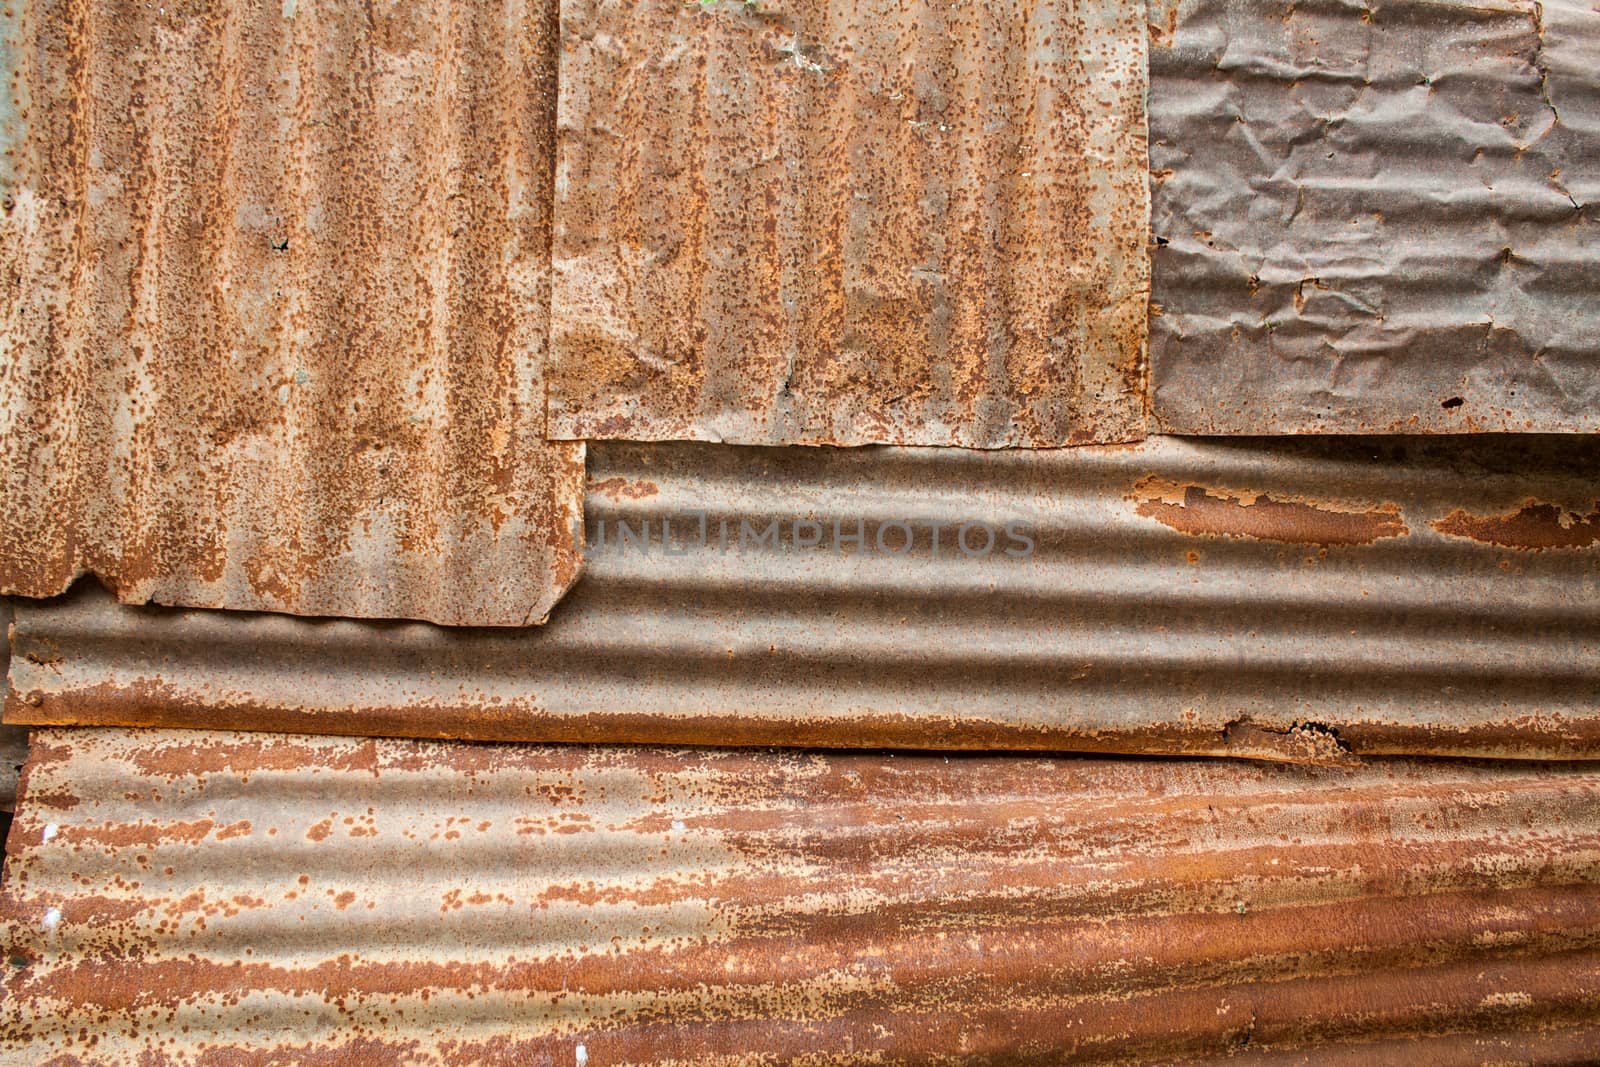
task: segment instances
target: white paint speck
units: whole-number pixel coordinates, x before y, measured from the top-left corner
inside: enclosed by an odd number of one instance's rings
[[[674,832],[684,832],[686,827],[684,822],[680,820],[672,820],[671,827]]]
[[[53,839],[58,833],[58,825],[54,823],[47,823],[43,829],[42,836],[42,842],[48,842]]]
[[[296,0],[282,0],[282,4],[281,9],[283,18],[291,18],[295,17],[296,11]]]
[[[45,913],[40,927],[46,932],[53,932],[57,927],[61,919],[61,912],[59,908],[55,907],[50,907]]]
[[[578,1044],[575,1049],[575,1059],[576,1067],[587,1067],[588,1060],[588,1056],[586,1048],[583,1044]]]

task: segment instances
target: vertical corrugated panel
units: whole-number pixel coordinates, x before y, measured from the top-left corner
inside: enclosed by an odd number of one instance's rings
[[[7,946],[1,1035],[17,1059],[58,1064],[438,1064],[1025,1063],[1246,1060],[1303,1062],[1580,1063],[1600,1037],[1600,778],[1592,767],[1385,761],[1350,773],[1212,762],[664,751],[108,731],[41,731],[28,767],[0,907]]]
[[[490,624],[539,622],[576,576],[579,560],[568,529],[581,508],[583,446],[542,441],[554,92],[554,3],[532,0],[385,6],[39,0],[6,10],[15,109],[0,230],[0,342],[8,351],[0,372],[0,590],[34,596],[57,594],[85,570],[102,576],[126,601]]]
[[[552,434],[579,437],[791,443],[1042,446],[1143,437],[1148,203],[1143,106],[1146,38],[1141,5],[1105,0],[1024,0],[958,5],[909,0],[722,0],[716,2],[577,0],[563,6],[550,415]]]
[[[1600,210],[1600,87],[1600,14],[1589,0],[1373,0],[1156,0],[1149,108],[1153,202],[1152,406],[1160,428],[1185,433],[1600,431]]]

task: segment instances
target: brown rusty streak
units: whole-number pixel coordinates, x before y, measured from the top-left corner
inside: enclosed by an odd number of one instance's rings
[[[1136,512],[1183,533],[1195,536],[1245,538],[1315,546],[1346,546],[1369,545],[1381,539],[1407,536],[1411,531],[1401,516],[1399,505],[1387,504],[1362,511],[1346,510],[1323,503],[1274,499],[1266,494],[1177,484],[1152,475],[1140,481],[1126,499],[1137,501]]]
[[[1600,541],[1600,500],[1594,510],[1587,516],[1554,505],[1529,499],[1517,512],[1494,516],[1481,516],[1459,509],[1429,524],[1436,531],[1450,537],[1463,538],[1494,546],[1531,551],[1588,549]]]
[[[878,711],[851,717],[795,718],[763,715],[753,708],[734,713],[711,710],[675,715],[635,712],[551,712],[531,703],[297,708],[247,701],[214,702],[156,682],[109,683],[27,704],[14,691],[6,697],[4,721],[32,725],[138,726],[269,731],[360,737],[463,738],[492,742],[529,741],[587,744],[632,743],[676,745],[776,746],[953,750],[1059,751],[1232,757],[1301,764],[1349,765],[1363,755],[1422,753],[1468,757],[1556,759],[1591,758],[1600,750],[1600,718],[1533,715],[1475,723],[1423,724],[1352,717],[1327,728],[1336,734],[1336,745],[1294,735],[1295,722],[1276,723],[1237,719],[1224,723],[1186,715],[1109,730],[934,714],[916,715]],[[258,749],[268,760],[257,765],[254,745],[188,754],[212,767],[225,751],[233,769],[275,765],[298,757],[295,749],[276,740]],[[156,750],[147,757],[148,774],[172,774],[183,762]],[[352,753],[346,758],[375,774],[369,753]]]

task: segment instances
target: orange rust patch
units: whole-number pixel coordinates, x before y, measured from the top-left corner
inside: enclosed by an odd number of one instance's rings
[[[1380,539],[1406,536],[1411,532],[1401,517],[1398,505],[1388,504],[1362,511],[1345,510],[1321,503],[1274,499],[1266,495],[1188,485],[1179,486],[1154,477],[1141,480],[1127,499],[1138,501],[1136,512],[1188,535],[1240,537],[1297,544],[1330,546],[1371,544]]]
[[[1515,513],[1497,516],[1475,516],[1461,509],[1429,524],[1434,530],[1447,536],[1469,539],[1481,543],[1521,550],[1538,551],[1554,549],[1587,549],[1600,542],[1600,501],[1589,515],[1583,516],[1550,504],[1529,500]]]
[[[607,497],[614,502],[625,498],[635,500],[651,497],[660,493],[656,483],[641,479],[636,481],[620,476],[591,483],[589,487],[590,491]]]

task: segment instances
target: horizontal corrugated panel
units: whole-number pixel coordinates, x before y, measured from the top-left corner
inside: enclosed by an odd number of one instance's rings
[[[30,0],[3,12],[9,83],[0,226],[0,500],[0,592],[53,596],[86,571],[102,577],[126,601],[495,625],[537,623],[575,578],[580,560],[568,530],[582,503],[583,446],[542,441],[555,93],[555,2],[508,0],[390,5],[265,3],[153,4],[118,0]]]
[[[20,769],[26,757],[28,732],[27,728],[13,725],[0,725],[0,811],[8,813],[14,809]],[[0,629],[8,633],[12,615],[9,603],[0,599]],[[9,673],[9,639],[0,648],[0,670]]]
[[[1142,5],[1110,0],[1005,0],[971,5],[909,0],[577,0],[563,5],[550,399],[553,436],[785,443],[1041,446],[1143,438],[1149,204],[1144,111],[1146,33]]]
[[[1377,753],[1600,757],[1600,439],[1486,438],[1275,441],[1157,438],[1137,447],[989,453],[939,449],[748,449],[684,443],[596,445],[592,459],[586,577],[542,629],[482,630],[121,607],[87,591],[57,603],[17,602],[8,722],[193,726],[525,740],[1064,749],[1225,754],[1320,761]]]
[[[1154,238],[1151,350],[1154,415],[1165,431],[1189,433],[1551,431],[1600,432],[1600,256],[1600,176],[1593,165],[1600,152],[1600,12],[1587,0],[1154,0],[1149,103]]]
[[[1600,771],[1569,765],[1380,762],[1352,772],[1214,762],[575,748],[104,730],[36,733],[0,905],[7,945],[5,1038],[37,1063],[613,1064],[775,1062],[1031,1062],[1252,1058],[1268,1061],[1576,1062],[1600,1040]]]

